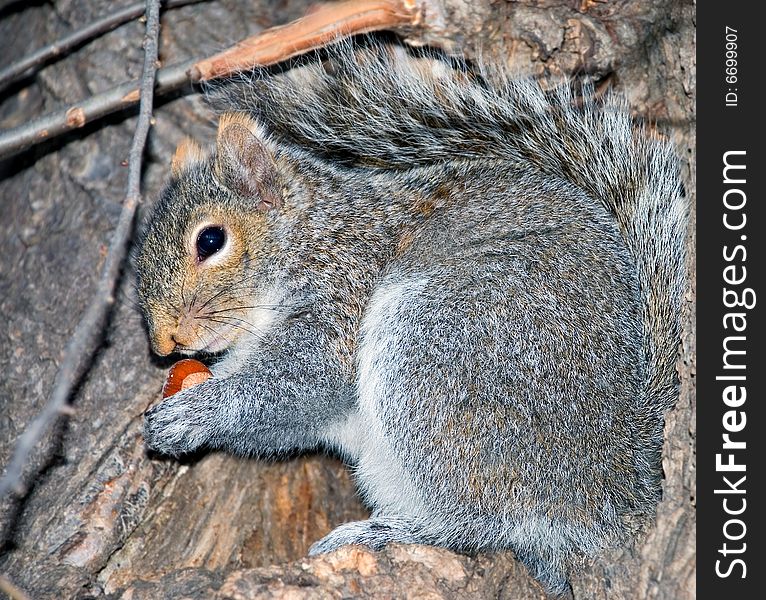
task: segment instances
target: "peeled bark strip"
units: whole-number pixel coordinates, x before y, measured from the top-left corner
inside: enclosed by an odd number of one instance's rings
[[[307,15],[293,22],[253,36],[210,58],[199,61],[190,70],[193,81],[204,81],[233,74],[260,66],[273,64],[320,47],[342,37],[382,30],[407,30],[419,23],[423,25],[424,12],[415,0],[352,0],[336,3],[325,3]]]

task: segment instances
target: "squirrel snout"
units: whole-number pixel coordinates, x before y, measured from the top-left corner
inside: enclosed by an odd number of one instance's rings
[[[179,329],[177,324],[172,322],[157,323],[156,325],[150,328],[150,337],[152,349],[155,353],[161,356],[166,356],[174,352],[179,344],[184,346],[184,340],[179,337]]]
[[[155,353],[161,356],[166,356],[172,353],[175,349],[178,343],[172,335],[154,335],[152,338],[152,348]]]
[[[155,353],[161,356],[165,356],[170,354],[177,350],[190,349],[198,348],[200,343],[199,326],[194,317],[188,314],[182,314],[177,321],[172,320],[159,324],[151,333],[152,347]]]

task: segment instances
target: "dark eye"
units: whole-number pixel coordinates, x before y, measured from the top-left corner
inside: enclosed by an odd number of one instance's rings
[[[223,228],[216,226],[211,226],[203,229],[199,234],[196,242],[197,256],[199,261],[203,261],[222,249],[226,241],[226,234]]]

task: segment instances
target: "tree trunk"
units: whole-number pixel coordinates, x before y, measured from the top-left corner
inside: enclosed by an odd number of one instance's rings
[[[308,546],[338,524],[366,516],[344,466],[334,458],[311,455],[273,464],[208,453],[180,462],[146,456],[140,433],[143,412],[159,393],[168,364],[151,357],[142,323],[132,298],[132,274],[125,271],[103,344],[72,400],[74,415],[61,419],[35,451],[25,470],[23,494],[0,499],[0,570],[7,580],[33,597],[197,598],[452,597],[542,598],[544,593],[508,553],[467,558],[435,547],[393,547],[377,554],[352,547],[326,557],[305,559]],[[128,110],[0,163],[0,248],[0,305],[4,342],[0,347],[0,456],[5,464],[19,435],[46,403],[63,348],[95,286],[125,190],[127,154],[136,112]],[[691,1],[599,2],[443,0],[430,32],[409,32],[409,41],[437,43],[508,63],[519,70],[551,74],[585,73],[627,95],[634,112],[670,131],[684,161],[687,190],[694,191],[695,55],[694,7]],[[664,495],[654,528],[632,548],[615,551],[586,566],[573,580],[575,598],[695,598],[695,458],[694,223],[689,236],[690,290],[685,298],[684,331],[679,353],[680,401],[666,420]],[[0,128],[8,128],[140,75],[143,24],[136,21],[121,27],[0,93]],[[167,11],[163,18],[161,57],[165,65],[209,55],[258,30],[299,17],[311,6],[307,0],[259,1],[218,0]],[[51,3],[0,3],[1,67],[111,10],[110,0],[61,0]],[[210,140],[212,115],[198,96],[186,93],[159,100],[145,164],[144,189],[148,201],[158,196],[175,144],[184,136]]]

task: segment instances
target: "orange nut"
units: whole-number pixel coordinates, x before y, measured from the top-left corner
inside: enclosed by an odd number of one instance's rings
[[[212,376],[211,371],[200,361],[193,359],[184,359],[175,363],[170,370],[162,391],[162,398],[167,398],[180,391],[199,384],[205,381]]]

